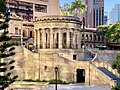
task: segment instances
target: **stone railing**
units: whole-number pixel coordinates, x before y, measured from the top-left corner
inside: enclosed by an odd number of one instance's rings
[[[97,67],[103,67],[110,71],[111,72],[115,75],[120,78],[120,74],[118,73],[116,69],[112,69],[111,65],[108,63],[104,61],[95,61],[91,63],[93,64]]]
[[[97,60],[97,53],[92,52],[90,49],[86,48],[85,51],[86,53],[90,55],[93,59],[90,61],[94,61]]]

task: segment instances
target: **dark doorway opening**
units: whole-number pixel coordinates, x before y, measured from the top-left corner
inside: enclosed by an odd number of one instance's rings
[[[77,83],[85,83],[85,70],[83,69],[77,69]]]
[[[30,31],[30,37],[32,37],[32,31]]]

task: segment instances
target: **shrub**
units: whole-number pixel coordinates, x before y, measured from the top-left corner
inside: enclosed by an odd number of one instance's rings
[[[120,84],[116,85],[116,86],[111,89],[113,90],[120,90]]]
[[[116,59],[118,60],[113,61],[112,66],[113,69],[117,69],[118,73],[120,73],[120,54],[117,54]]]
[[[65,81],[63,81],[59,79],[57,81],[58,84],[69,84]],[[55,84],[56,83],[56,79],[51,79],[53,80],[49,80],[50,84]]]
[[[22,81],[32,82],[35,82],[35,80],[30,79],[26,79]]]
[[[47,80],[42,80],[42,82],[50,82]]]
[[[42,81],[38,79],[34,80],[37,82],[41,82]]]

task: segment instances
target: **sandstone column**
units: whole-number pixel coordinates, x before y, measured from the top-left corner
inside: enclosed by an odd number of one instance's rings
[[[34,30],[34,45],[36,48],[36,30]]]
[[[76,47],[75,36],[75,31],[73,31],[73,49],[77,48]]]
[[[69,50],[70,46],[70,33],[71,32],[67,31],[67,47]]]
[[[42,29],[42,33],[43,31],[42,36],[43,48],[44,50],[46,47],[46,30],[44,29]]]
[[[50,49],[53,49],[53,31],[51,27],[50,32]]]
[[[47,48],[50,48],[50,32],[48,32],[47,35],[48,36],[47,39]]]
[[[38,49],[40,49],[40,30],[38,29],[37,31],[38,35],[37,33],[38,37],[37,41],[38,43]]]
[[[78,39],[77,37],[78,41],[77,39],[78,43],[78,49],[81,49],[81,37],[80,30],[78,30],[78,36],[77,34]]]
[[[59,49],[62,49],[62,32],[60,28],[59,31],[59,46],[58,44]]]

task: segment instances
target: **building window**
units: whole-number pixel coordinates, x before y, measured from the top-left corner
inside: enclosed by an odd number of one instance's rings
[[[30,31],[30,37],[34,36],[32,35],[32,31]]]
[[[47,66],[44,66],[44,70],[46,71],[47,70]]]
[[[47,0],[41,0],[39,1],[48,2],[48,0]]]
[[[76,55],[73,55],[73,60],[76,60]]]
[[[15,34],[18,34],[18,27],[15,27]]]
[[[45,5],[35,4],[35,10],[36,12],[40,12],[47,13],[47,5]]]

